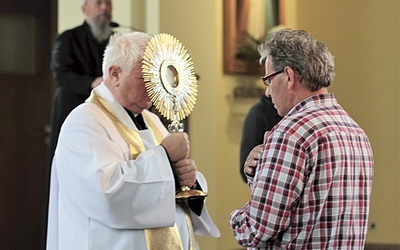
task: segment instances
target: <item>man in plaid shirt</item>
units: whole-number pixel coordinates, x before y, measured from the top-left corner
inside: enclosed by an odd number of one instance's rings
[[[367,135],[337,102],[333,94],[328,93],[328,86],[332,83],[335,74],[333,57],[324,44],[319,42],[307,32],[287,29],[273,33],[259,48],[261,60],[265,62],[266,76],[262,77],[268,88],[278,114],[284,117],[272,130],[266,133],[263,145],[254,148],[247,158],[244,169],[251,189],[251,199],[243,208],[233,211],[229,219],[230,225],[239,244],[249,248],[274,249],[363,249],[367,230],[370,198],[373,178],[373,159],[372,150]]]

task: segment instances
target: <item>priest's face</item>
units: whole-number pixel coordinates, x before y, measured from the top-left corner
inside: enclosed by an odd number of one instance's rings
[[[119,77],[118,82],[114,87],[114,95],[121,104],[123,106],[132,112],[136,114],[141,113],[144,109],[148,109],[151,107],[152,103],[150,99],[146,90],[141,67],[138,64],[132,71],[131,73],[127,74],[121,72]]]

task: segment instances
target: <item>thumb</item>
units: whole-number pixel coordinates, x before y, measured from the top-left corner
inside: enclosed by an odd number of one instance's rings
[[[266,131],[264,134],[264,137],[263,144],[265,144],[270,134],[270,131]]]

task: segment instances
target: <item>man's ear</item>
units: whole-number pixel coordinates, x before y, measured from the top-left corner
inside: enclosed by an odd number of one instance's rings
[[[121,72],[120,68],[114,65],[110,67],[109,68],[109,75],[110,79],[114,84],[114,85],[118,86]]]
[[[284,70],[287,78],[288,84],[288,88],[292,88],[294,83],[295,83],[295,73],[293,69],[292,68],[287,66]]]

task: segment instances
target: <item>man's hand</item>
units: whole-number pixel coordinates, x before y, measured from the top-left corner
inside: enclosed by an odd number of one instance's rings
[[[99,77],[98,77],[91,83],[91,87],[92,89],[96,87],[101,84],[102,80],[103,82],[103,77],[101,76]]]
[[[165,148],[173,164],[181,160],[189,158],[189,152],[190,148],[189,143],[189,138],[187,133],[181,132],[183,133],[174,133],[170,134],[161,141],[161,145]]]
[[[255,168],[257,167],[259,159],[261,158],[262,151],[264,146],[265,145],[261,144],[252,149],[247,158],[244,165],[244,172],[248,175],[252,177],[255,175]]]
[[[183,159],[173,164],[174,169],[179,181],[180,185],[182,186],[186,186],[190,187],[194,185],[196,181],[196,166],[193,160],[191,159]]]

